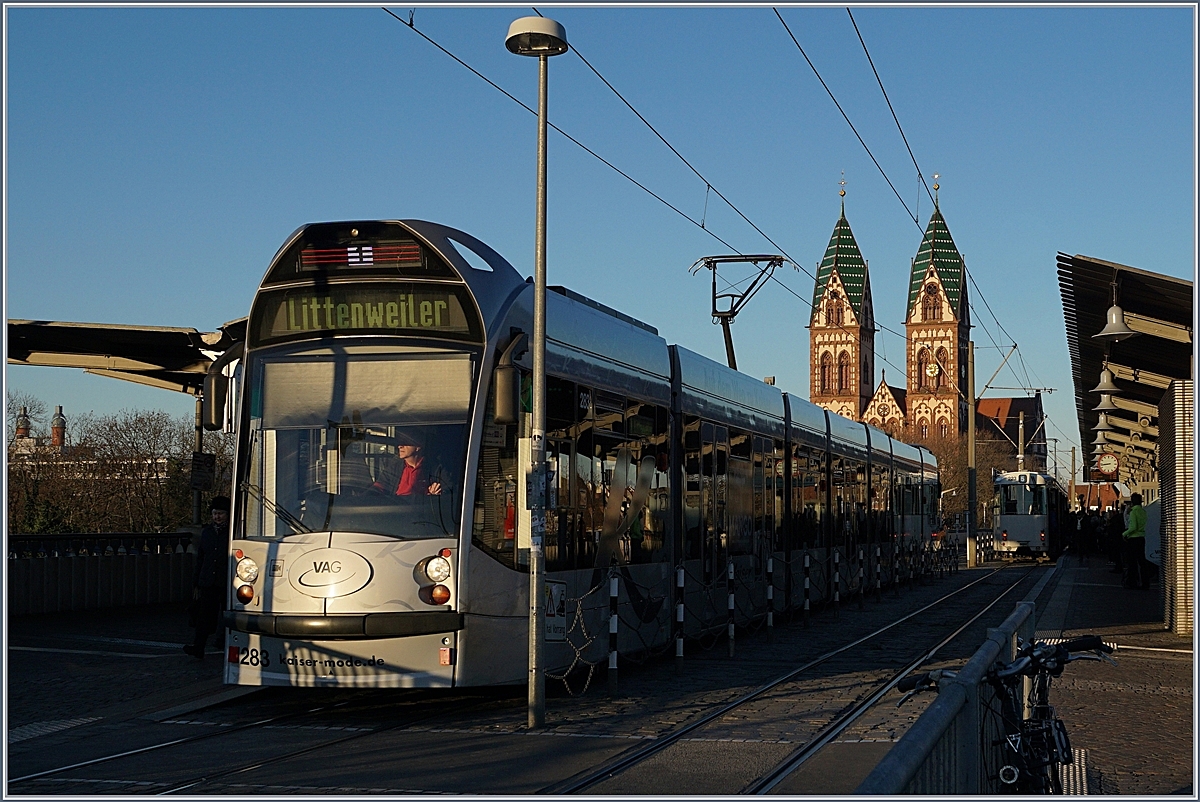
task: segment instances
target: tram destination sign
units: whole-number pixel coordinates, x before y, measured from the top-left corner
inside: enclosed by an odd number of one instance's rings
[[[461,286],[406,283],[370,283],[298,288],[261,293],[256,303],[251,327],[256,345],[307,334],[328,333],[392,333],[425,334],[475,340],[479,339],[479,325],[465,288]]]

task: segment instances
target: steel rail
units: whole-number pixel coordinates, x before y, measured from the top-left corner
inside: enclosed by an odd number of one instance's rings
[[[91,759],[10,779],[8,783],[13,784],[53,775],[76,769],[99,764],[182,744],[191,743],[227,734],[241,732],[252,728],[265,726],[269,724],[340,707],[348,703],[347,700],[333,704],[325,705],[298,712],[274,716],[211,732],[176,739],[135,749]]]
[[[960,588],[848,644],[830,651],[720,707],[708,714],[653,741],[636,746],[610,760],[599,768],[541,789],[535,793],[556,795],[576,793],[597,783],[617,775],[658,753],[731,711],[759,697],[780,685],[844,652],[864,643],[967,590],[987,580],[1004,568],[998,568]],[[1025,578],[1026,573],[1014,586]]]
[[[194,788],[228,776],[249,772],[267,765],[289,760],[323,749],[361,738],[410,726],[451,713],[458,713],[471,707],[478,702],[477,698],[468,701],[464,701],[448,710],[444,708],[425,715],[413,716],[385,726],[354,733],[317,744],[281,754],[259,759],[245,764],[193,779],[182,784],[159,792],[154,795],[168,795]]]
[[[893,675],[878,689],[829,723],[817,737],[792,752],[770,772],[744,788],[738,793],[761,795],[768,793],[831,742],[871,708],[905,676],[929,660],[945,646],[956,638],[968,627],[990,610],[1029,576],[1033,569],[1031,568],[987,605],[934,646]]]

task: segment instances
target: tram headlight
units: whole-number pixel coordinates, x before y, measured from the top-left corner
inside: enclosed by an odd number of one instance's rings
[[[436,583],[441,583],[448,579],[451,573],[451,567],[449,562],[444,556],[436,556],[429,559],[425,566],[425,575],[432,581]]]
[[[237,601],[243,604],[248,604],[253,600],[254,594],[254,590],[252,586],[248,584],[244,584],[239,587],[235,593]]]
[[[433,603],[439,605],[447,603],[450,597],[450,589],[444,585],[438,584],[433,586],[430,592],[430,596]]]
[[[252,583],[256,581],[259,575],[259,568],[254,560],[248,557],[244,557],[237,562],[235,572],[238,579],[246,583]]]

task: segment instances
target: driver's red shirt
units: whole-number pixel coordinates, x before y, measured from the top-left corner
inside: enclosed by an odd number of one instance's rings
[[[423,475],[424,458],[422,456],[415,466],[405,462],[398,484],[395,491],[395,495],[400,496],[424,493],[428,492],[428,482]]]

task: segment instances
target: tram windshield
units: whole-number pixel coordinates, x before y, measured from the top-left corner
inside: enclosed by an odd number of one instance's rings
[[[465,462],[465,443],[474,364],[469,354],[344,346],[334,346],[261,357],[252,364],[248,389],[249,422],[241,482],[242,533],[246,537],[278,537],[317,530],[380,534],[406,539],[454,536],[458,530]]]
[[[1046,487],[1041,485],[1031,485],[1006,484],[999,486],[1000,513],[1006,515],[1046,515]]]

